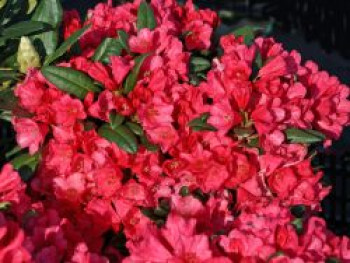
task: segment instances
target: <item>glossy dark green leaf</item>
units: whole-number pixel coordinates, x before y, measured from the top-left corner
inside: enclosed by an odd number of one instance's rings
[[[118,127],[124,122],[125,118],[125,117],[117,113],[111,113],[109,117],[110,123],[110,125],[112,129],[116,129]]]
[[[138,10],[137,19],[137,29],[140,30],[144,28],[148,28],[152,30],[155,29],[156,25],[156,21],[153,10],[152,9],[147,3],[148,2],[143,1],[140,5]]]
[[[188,126],[192,128],[192,130],[197,131],[217,131],[217,129],[213,126],[207,123],[207,121],[210,115],[208,113],[204,113],[199,117],[194,119],[188,123]]]
[[[2,37],[6,39],[14,38],[18,38],[22,36],[29,36],[29,35],[41,33],[47,31],[52,30],[52,26],[49,24],[44,22],[32,21],[22,21],[8,27],[4,29],[1,33]]]
[[[51,25],[54,29],[54,30],[47,32],[41,34],[33,37],[34,44],[36,41],[40,41],[40,45],[42,45],[45,53],[45,55],[51,55],[56,49],[58,42],[58,31],[62,21],[63,12],[60,0],[41,0],[39,4],[35,10],[31,20],[35,21],[40,21],[45,22]]]
[[[141,67],[146,58],[150,55],[148,54],[143,54],[135,59],[135,65],[133,69],[126,79],[125,81],[123,93],[126,94],[130,93],[135,87],[135,86],[137,82]]]
[[[17,80],[20,76],[21,74],[18,72],[14,70],[2,69],[0,69],[0,81],[3,82],[1,81],[12,80]]]
[[[295,143],[310,144],[324,141],[326,137],[325,136],[325,135],[320,132],[314,130],[306,129],[302,129],[290,128],[285,131],[287,138],[291,143]]]
[[[44,65],[48,65],[56,60],[66,53],[84,34],[90,27],[92,25],[87,25],[73,33],[55,52],[47,57],[44,63]]]
[[[102,62],[106,64],[110,63],[110,56],[118,56],[120,55],[122,50],[122,46],[118,40],[119,39],[110,38],[106,38],[99,46],[96,50],[92,59],[96,61]]]
[[[211,68],[211,62],[207,59],[200,57],[191,57],[190,64],[191,72],[198,73],[207,70]]]
[[[76,96],[81,99],[84,99],[88,92],[98,92],[101,90],[94,83],[94,82],[89,76],[84,73],[80,71],[75,70],[71,68],[51,66],[46,66],[41,69],[42,73],[46,79],[58,88],[68,93]]]
[[[12,21],[18,19],[18,18],[26,13],[26,5],[27,7],[26,1],[28,0],[7,0],[4,6],[3,7],[0,11],[0,26],[3,26],[8,24]]]
[[[137,140],[134,134],[125,126],[118,126],[117,128],[113,129],[108,125],[103,125],[98,131],[99,135],[110,141],[115,143],[122,149],[129,153],[133,153],[133,154],[137,152],[138,148]]]
[[[132,122],[126,122],[126,125],[135,135],[140,136],[144,135],[144,132],[142,128],[139,124]]]
[[[32,169],[33,172],[35,170],[40,158],[40,154],[39,153],[32,155],[28,154],[30,153],[25,153],[18,156],[11,161],[12,165],[13,165],[14,169],[18,170],[23,167],[26,166]]]
[[[118,33],[119,41],[123,49],[125,49],[129,54],[130,50],[129,43],[128,44],[129,38],[129,37],[127,33],[123,30],[119,30]]]

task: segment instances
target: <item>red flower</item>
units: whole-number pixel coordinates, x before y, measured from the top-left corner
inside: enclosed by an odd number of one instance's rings
[[[59,99],[52,104],[52,108],[55,113],[55,117],[56,123],[62,125],[66,126],[70,126],[74,124],[78,120],[82,120],[86,118],[86,114],[84,110],[84,107],[81,101],[77,99],[73,99],[68,95],[66,95]]]
[[[47,128],[45,125],[39,124],[34,121],[30,119],[22,118],[14,118],[12,121],[15,130],[17,134],[16,136],[17,142],[21,148],[29,148],[30,155],[31,154],[33,154],[37,152],[40,146],[44,141],[47,132]]]
[[[208,24],[203,23],[203,21],[197,20],[192,22],[191,22],[185,26],[184,30],[186,46],[188,50],[204,50],[209,49],[209,48],[211,44],[211,38],[213,30]]]
[[[64,39],[66,39],[72,35],[73,33],[81,28],[81,20],[78,11],[74,9],[75,10],[66,11],[64,12],[63,23],[63,35]]]

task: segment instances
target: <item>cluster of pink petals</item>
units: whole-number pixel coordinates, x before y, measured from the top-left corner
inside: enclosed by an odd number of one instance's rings
[[[10,203],[10,208],[0,212],[0,262],[136,262],[215,262],[219,263],[234,262],[323,262],[332,259],[350,263],[350,240],[345,237],[336,237],[326,229],[325,221],[314,216],[320,211],[320,202],[331,190],[320,183],[322,172],[316,172],[312,167],[307,145],[289,143],[285,134],[287,128],[314,129],[326,135],[325,145],[338,138],[350,119],[349,89],[326,72],[320,71],[314,63],[301,64],[301,57],[296,51],[288,52],[271,38],[259,38],[250,46],[245,45],[242,37],[232,35],[221,37],[220,44],[223,54],[213,60],[205,81],[196,86],[189,83],[189,65],[192,53],[213,50],[213,34],[220,21],[216,13],[209,10],[197,10],[190,0],[183,7],[172,0],[152,0],[151,4],[158,26],[153,30],[136,28],[137,12],[140,0],[115,7],[102,3],[89,12],[87,23],[93,24],[80,41],[82,53],[59,65],[83,71],[105,88],[99,95],[90,94],[82,101],[63,92],[46,80],[39,70],[32,69],[14,91],[21,107],[28,111],[30,117],[16,117],[12,120],[19,147],[29,149],[30,155],[40,152],[41,158],[37,173],[26,185],[10,165],[5,166],[0,175],[0,203]],[[129,154],[115,144],[99,136],[96,125],[91,119],[107,123],[113,111],[140,123],[149,141],[161,147],[153,152],[140,145],[136,154]],[[129,44],[132,54],[150,54],[143,64],[135,89],[126,96],[121,91],[124,80],[135,64],[134,57],[126,53],[111,57],[109,65],[91,60],[95,50],[106,37],[117,38],[117,30],[123,29],[130,35]],[[64,38],[68,37],[83,25],[76,11],[65,14]],[[208,123],[217,130],[196,132],[189,127],[188,122],[208,113]],[[290,211],[292,206],[305,206],[307,212],[303,219],[294,217]],[[262,66],[256,74],[253,69],[257,54],[261,56]],[[237,136],[236,129],[254,132],[252,134]],[[146,211],[158,214],[164,221],[153,219]],[[296,231],[295,222],[302,223],[302,233]],[[257,146],[248,145],[253,139],[259,142]]]

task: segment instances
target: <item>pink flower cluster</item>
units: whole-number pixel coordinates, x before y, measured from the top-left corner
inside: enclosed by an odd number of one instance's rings
[[[295,51],[288,52],[271,38],[257,38],[252,45],[245,45],[243,37],[225,36],[220,39],[221,55],[215,55],[211,67],[197,86],[191,82],[191,60],[194,55],[210,53],[215,54],[214,32],[219,24],[217,14],[209,10],[197,10],[190,0],[183,7],[174,0],[152,0],[150,5],[156,18],[156,28],[136,30],[136,21],[140,0],[115,7],[110,4],[99,4],[89,12],[86,23],[92,26],[80,40],[81,53],[58,65],[82,71],[104,88],[100,93],[88,93],[83,101],[59,89],[45,78],[39,70],[32,69],[15,90],[20,106],[28,112],[28,117],[14,117],[12,121],[20,148],[29,148],[30,154],[40,154],[40,162],[35,176],[27,183],[23,183],[11,165],[6,165],[0,175],[0,262],[174,262],[215,262],[219,263],[234,262],[350,262],[350,240],[346,237],[337,237],[328,231],[324,221],[316,216],[320,209],[320,202],[331,190],[320,183],[322,172],[313,169],[307,144],[291,142],[286,133],[290,129],[317,131],[325,135],[325,145],[338,138],[350,119],[349,89],[335,78],[322,71],[311,61],[302,65],[300,55]],[[135,154],[129,153],[116,144],[99,135],[97,131],[101,124],[111,122],[111,113],[116,113],[139,125],[146,141],[160,148],[152,150],[140,143]],[[129,35],[128,44],[130,50],[118,56],[111,56],[108,63],[93,61],[92,56],[105,38],[117,38],[117,30],[123,30]],[[135,58],[143,54],[149,54],[142,66],[134,89],[127,96],[121,91],[125,80],[136,64]],[[65,14],[64,39],[83,26],[76,11]],[[297,207],[305,209],[303,216],[299,218],[290,211]]]

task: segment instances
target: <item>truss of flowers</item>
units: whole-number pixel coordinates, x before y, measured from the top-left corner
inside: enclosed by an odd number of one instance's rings
[[[271,38],[254,37],[254,30],[247,27],[216,39],[215,32],[220,23],[215,11],[196,9],[191,0],[182,5],[173,0],[138,1],[114,7],[111,2],[98,4],[82,21],[77,11],[65,12],[61,27],[62,11],[57,0],[42,0],[35,10],[30,23],[23,25],[27,34],[30,26],[49,25],[50,29],[20,38],[16,69],[0,71],[8,82],[2,89],[2,116],[8,116],[16,133],[17,147],[7,155],[13,159],[1,169],[0,177],[0,262],[177,262],[274,262],[350,262],[350,243],[348,237],[338,237],[328,231],[324,220],[318,217],[321,210],[320,202],[331,190],[320,181],[324,173],[310,165],[319,146],[328,147],[349,123],[350,104],[348,87],[310,61],[302,64],[299,52],[286,50]],[[18,24],[7,29],[0,40],[6,43],[9,32],[18,32]],[[38,40],[44,49],[39,51]]]

